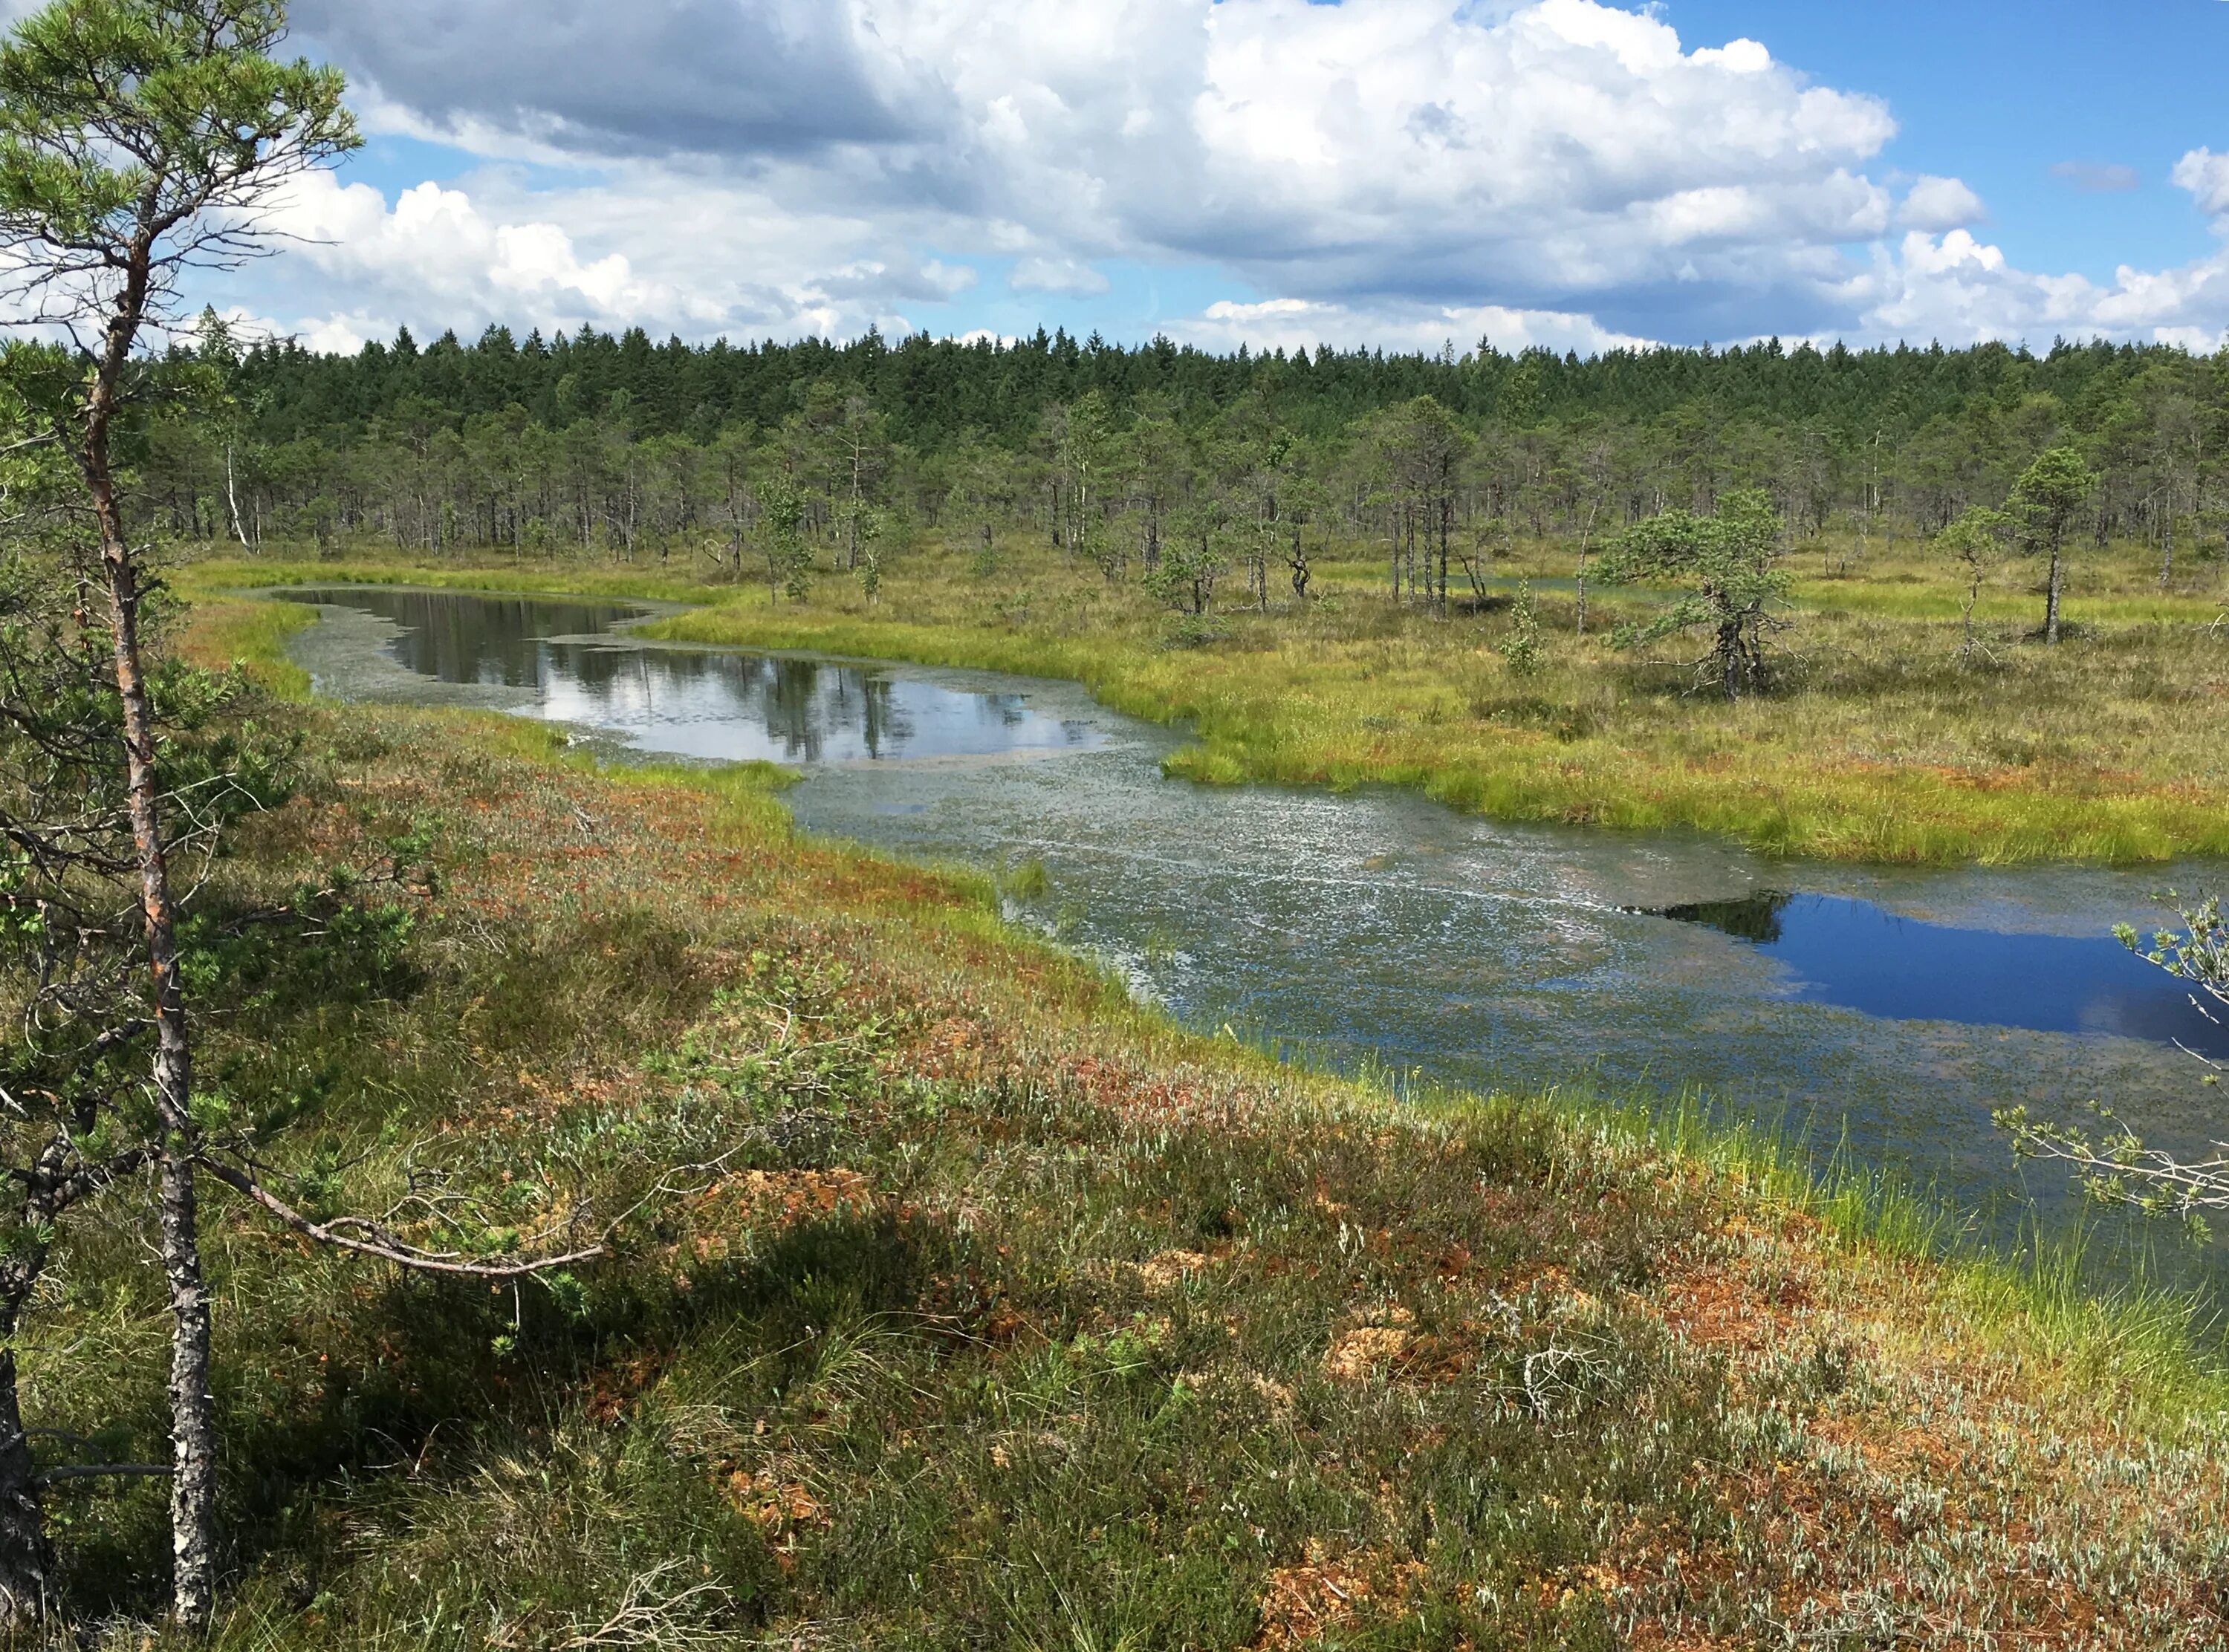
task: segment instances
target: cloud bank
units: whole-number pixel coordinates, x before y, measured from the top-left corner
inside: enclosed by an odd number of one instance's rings
[[[1204,343],[1469,343],[1478,336],[1567,348],[1783,335],[1968,339],[2099,332],[2213,343],[2229,323],[2229,253],[2168,272],[2121,271],[2113,285],[2017,270],[1976,234],[1986,205],[1956,176],[1898,177],[1879,164],[1896,123],[1878,99],[1818,84],[1752,40],[1694,48],[1657,16],[1584,0],[299,0],[306,42],[350,71],[372,128],[456,144],[485,163],[466,178],[399,193],[305,179],[285,204],[286,227],[315,240],[272,272],[265,307],[325,343],[412,324],[646,325],[692,337],[908,330],[959,294],[1083,298],[1107,291],[1114,264],[1221,271],[1231,297],[1164,324]],[[2174,175],[2200,211],[2229,226],[2229,157],[2194,150]]]

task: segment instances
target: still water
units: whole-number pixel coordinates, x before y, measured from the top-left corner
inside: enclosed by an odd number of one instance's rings
[[[2059,1207],[2061,1179],[2037,1172],[2025,1191],[1989,1112],[2016,1103],[2067,1117],[2103,1099],[2163,1145],[2200,1146],[2216,1125],[2188,1046],[2229,1055],[2229,1045],[2173,981],[2129,957],[2110,937],[2114,923],[2157,924],[2159,887],[2219,887],[2222,867],[1880,869],[1767,861],[1712,839],[1506,825],[1458,815],[1409,792],[1202,788],[1164,777],[1159,764],[1184,736],[1106,711],[1074,685],[972,673],[658,646],[626,635],[648,607],[387,591],[329,590],[287,594],[326,605],[296,650],[322,690],[343,697],[491,705],[620,737],[639,750],[710,759],[769,758],[806,768],[790,798],[801,826],[919,857],[1044,866],[1048,893],[1016,914],[1101,956],[1190,1024],[1276,1039],[1334,1065],[1377,1064],[1468,1086],[1591,1083],[1608,1092],[1704,1090],[1740,1112],[1802,1130],[1815,1146],[1910,1172],[2006,1233],[2030,1192]]]
[[[2109,936],[2035,935],[1955,927],[1908,918],[1870,901],[1839,896],[1767,891],[1738,900],[1675,905],[1653,915],[1707,925],[1751,944],[1787,968],[1792,996],[1900,1021],[1938,1020],[2089,1036],[2101,1035],[2175,1043],[2209,1060],[2229,1060],[2229,1025],[2194,1001],[2188,990]]]
[[[343,675],[360,691],[376,688],[382,662],[400,668],[406,686],[423,680],[481,691],[489,703],[619,736],[639,750],[698,759],[814,765],[927,755],[973,756],[1088,748],[1100,738],[1089,721],[1057,721],[1034,710],[1024,693],[957,691],[929,681],[853,665],[732,652],[646,648],[626,643],[622,628],[655,611],[635,605],[386,589],[301,589],[286,593],[334,614],[325,629],[378,650],[381,662],[351,658],[345,644],[314,676],[321,690],[344,692]]]

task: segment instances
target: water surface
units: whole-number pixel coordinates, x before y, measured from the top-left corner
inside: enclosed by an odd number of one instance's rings
[[[1847,1007],[1876,1017],[1910,1021],[1941,1020],[2088,1036],[2099,1035],[2174,1043],[2207,1059],[2229,1060],[2229,1026],[2181,983],[2109,936],[2040,935],[1956,927],[1905,916],[1867,900],[1824,894],[1763,891],[1739,899],[1681,904],[1653,915],[1708,926],[1747,943],[1787,968],[1791,995],[1803,1001]]]
[[[702,759],[813,764],[1043,752],[1089,747],[1098,737],[1089,722],[1057,720],[1033,711],[1025,694],[995,689],[960,690],[870,665],[733,651],[645,647],[626,637],[623,628],[657,611],[644,605],[380,588],[305,588],[284,594],[326,607],[337,619],[312,653],[318,688],[342,694],[399,687],[363,656],[370,646],[404,674],[400,691],[414,694],[417,678],[489,691],[491,701],[523,714],[617,734],[641,751]]]
[[[2028,1207],[1991,1110],[2016,1104],[2067,1118],[2099,1099],[2166,1146],[2201,1146],[2219,1127],[2194,1060],[2170,1041],[2222,1047],[2176,983],[2128,956],[2110,937],[2115,923],[2157,924],[2159,886],[2220,887],[2222,867],[1898,869],[1766,861],[1715,839],[1502,824],[1459,815],[1409,791],[1205,788],[1165,778],[1159,762],[1184,736],[1107,711],[1075,685],[973,673],[655,646],[625,634],[646,608],[338,589],[297,651],[323,689],[345,696],[491,704],[625,738],[645,750],[716,759],[774,757],[806,768],[790,799],[801,825],[916,856],[1044,866],[1047,893],[1015,913],[1107,959],[1191,1025],[1278,1039],[1338,1066],[1371,1062],[1470,1087],[1593,1083],[1613,1092],[1705,1090],[1748,1116],[1792,1124],[1865,1163],[1898,1166],[2006,1229]],[[2064,1180],[2040,1174],[2032,1190],[2053,1201]]]

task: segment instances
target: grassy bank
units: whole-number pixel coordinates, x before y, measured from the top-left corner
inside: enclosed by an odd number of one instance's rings
[[[2170,1322],[2043,1297],[2005,1271],[1922,1263],[1739,1149],[1512,1097],[1409,1105],[1176,1032],[1084,966],[1005,929],[986,887],[798,839],[761,774],[589,771],[536,727],[494,718],[304,711],[317,778],[224,871],[241,898],[408,842],[427,874],[377,956],[338,952],[203,1034],[203,1072],[235,1111],[292,1117],[283,1165],[332,1210],[381,1206],[437,1167],[459,1191],[562,1201],[723,1155],[601,1264],[552,1290],[412,1281],[280,1243],[237,1207],[213,1208],[233,1593],[216,1645],[245,1648],[1536,1646],[2204,1644],[2224,1630],[2226,1392]],[[122,1458],[160,1452],[163,1301],[128,1200],[89,1223],[22,1348],[29,1410]],[[151,1615],[161,1595],[160,1491],[86,1482],[51,1494],[72,1603],[87,1619]],[[254,612],[212,605],[194,646],[237,658],[271,638]]]
[[[1515,674],[1497,650],[1510,622],[1500,589],[1444,621],[1388,603],[1366,561],[1326,564],[1318,601],[1188,624],[1059,554],[1009,544],[990,562],[928,547],[895,563],[875,603],[840,575],[823,573],[805,604],[770,601],[761,587],[693,580],[682,570],[511,562],[464,568],[387,560],[204,563],[188,571],[189,586],[211,592],[229,582],[344,578],[692,600],[702,605],[649,628],[672,640],[805,649],[1076,679],[1118,710],[1195,729],[1198,743],[1173,759],[1175,771],[1199,781],[1413,785],[1456,807],[1510,819],[1717,832],[1767,852],[1883,861],[2160,861],[2182,855],[2229,853],[2229,819],[2218,806],[2226,760],[2214,733],[2229,692],[2229,635],[2202,623],[2220,611],[2213,569],[2162,595],[2136,551],[2083,567],[2069,610],[2075,635],[2054,650],[2027,637],[2035,607],[2023,567],[2000,576],[1975,610],[1982,650],[1962,661],[1961,592],[1943,567],[1878,554],[1856,573],[1823,550],[1803,559],[1781,694],[1734,706],[1696,693],[1679,661],[1615,652],[1606,633],[1637,599],[1596,592],[1584,638],[1568,591],[1543,589],[1545,658],[1536,674]],[[1561,550],[1542,545],[1504,555],[1502,573],[1568,575]]]

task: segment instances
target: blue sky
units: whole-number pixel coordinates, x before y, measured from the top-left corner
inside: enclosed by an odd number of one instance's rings
[[[2223,96],[2223,70],[2229,66],[2229,3],[2217,0],[1859,0],[1853,3],[1774,3],[1772,0],[1671,0],[1663,15],[1685,35],[1699,39],[1750,35],[1819,79],[1884,96],[1901,130],[1886,155],[1909,170],[1956,175],[1975,188],[1989,207],[1988,236],[2024,267],[2078,271],[2103,281],[2123,262],[2157,267],[2202,256],[2214,243],[2207,221],[2168,176],[2178,158],[2194,148],[2229,149],[2229,99]],[[2130,168],[2137,176],[2135,189],[2083,189],[2051,170],[2065,164]]]
[[[2215,87],[2229,52],[2229,3],[2182,0],[2117,8],[2060,0],[1811,4],[1676,0],[1644,10],[1586,0],[297,0],[303,39],[350,71],[371,139],[341,181],[295,203],[298,227],[318,243],[234,285],[237,310],[333,347],[395,327],[642,325],[695,337],[906,330],[1024,334],[1042,324],[1138,340],[1159,331],[1219,347],[1314,340],[1434,348],[1442,337],[1563,346],[1783,336],[1940,338],[2166,337],[2208,349],[2229,330],[2229,107]]]

